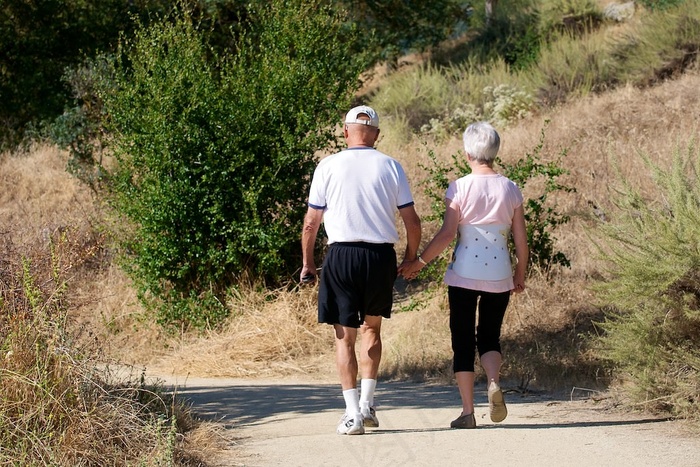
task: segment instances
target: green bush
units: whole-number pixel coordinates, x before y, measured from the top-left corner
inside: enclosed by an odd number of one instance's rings
[[[592,233],[607,267],[605,276],[595,284],[594,290],[600,303],[607,309],[606,320],[599,325],[603,332],[596,340],[601,357],[613,364],[617,379],[635,404],[642,404],[650,410],[664,411],[680,417],[696,417],[700,415],[700,350],[697,344],[700,339],[700,186],[698,178],[700,171],[700,151],[690,144],[687,153],[677,150],[671,168],[664,169],[647,155],[642,158],[651,172],[657,192],[651,197],[646,197],[622,178],[623,186],[616,199],[619,209],[610,223],[601,225]]]
[[[367,64],[364,56],[349,53],[357,34],[340,15],[320,1],[275,0],[258,10],[251,9],[250,26],[238,41],[235,56],[219,56],[207,46],[203,35],[186,12],[136,32],[134,39],[124,41],[113,67],[114,78],[100,82],[114,84],[101,90],[117,167],[108,175],[111,203],[128,222],[124,244],[130,271],[140,288],[142,298],[162,304],[160,320],[180,326],[217,322],[225,313],[222,308],[226,289],[248,275],[273,283],[287,279],[300,262],[299,236],[310,178],[317,161],[314,154],[335,141],[335,126],[359,84],[358,77]],[[192,318],[191,300],[206,297],[211,306],[200,309],[198,318]]]
[[[491,19],[487,22],[481,9],[477,9],[472,23],[477,34],[465,47],[467,56],[479,63],[488,63],[497,59],[502,59],[514,70],[526,69],[538,60],[541,38],[541,32],[539,26],[540,13],[536,2],[532,0],[505,0],[498,3]]]
[[[394,66],[399,56],[411,52],[429,49],[464,28],[468,20],[467,8],[468,2],[461,0],[435,0],[428,2],[421,0],[339,0],[339,3],[347,7],[354,21],[362,31],[370,31],[376,39],[375,43],[380,58],[385,60]]]

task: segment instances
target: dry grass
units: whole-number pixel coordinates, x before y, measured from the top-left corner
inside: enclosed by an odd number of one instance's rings
[[[224,329],[201,336],[188,337],[182,340],[179,346],[155,364],[155,371],[178,375],[187,374],[200,376],[251,377],[282,377],[288,375],[306,375],[312,378],[321,375],[327,374],[332,363],[328,358],[333,349],[333,337],[328,327],[317,323],[315,306],[317,289],[313,287],[298,288],[293,291],[276,290],[266,291],[250,287],[239,294],[229,299],[228,305],[232,311],[232,317]]]
[[[73,322],[66,311],[71,308],[68,282],[63,278],[86,261],[82,244],[70,241],[73,233],[69,230],[50,235],[48,247],[17,248],[7,234],[3,236],[0,251],[0,424],[0,463],[18,465],[114,466],[129,465],[205,465],[200,451],[190,449],[186,442],[190,433],[216,441],[212,431],[199,424],[188,408],[157,385],[137,377],[117,378],[104,366],[105,359],[99,342],[91,338],[90,331]]]
[[[0,191],[0,232],[5,242],[11,242],[19,255],[26,255],[33,251],[47,248],[52,237],[64,235],[71,246],[68,258],[64,258],[66,279],[71,285],[67,295],[71,305],[70,314],[77,324],[89,328],[92,337],[98,339],[106,348],[105,355],[130,364],[143,364],[167,350],[170,341],[157,327],[146,319],[129,280],[115,263],[107,245],[103,213],[90,191],[66,171],[68,155],[52,146],[38,146],[28,153],[0,155],[0,186],[9,188]]]

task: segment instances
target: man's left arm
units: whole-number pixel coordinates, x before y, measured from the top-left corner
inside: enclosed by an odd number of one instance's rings
[[[413,204],[400,209],[399,212],[405,226],[407,242],[402,264],[405,262],[415,260],[421,239],[421,222]]]

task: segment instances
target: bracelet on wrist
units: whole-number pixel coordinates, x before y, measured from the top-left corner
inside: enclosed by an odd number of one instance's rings
[[[418,261],[424,265],[427,265],[427,263],[419,254],[417,257]]]

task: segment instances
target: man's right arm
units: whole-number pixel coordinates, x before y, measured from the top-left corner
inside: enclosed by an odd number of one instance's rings
[[[316,268],[314,256],[314,249],[317,235],[323,216],[323,210],[313,208],[309,207],[305,216],[303,226],[301,243],[302,249],[302,259],[303,263],[300,275],[301,282],[310,282],[316,279]]]

